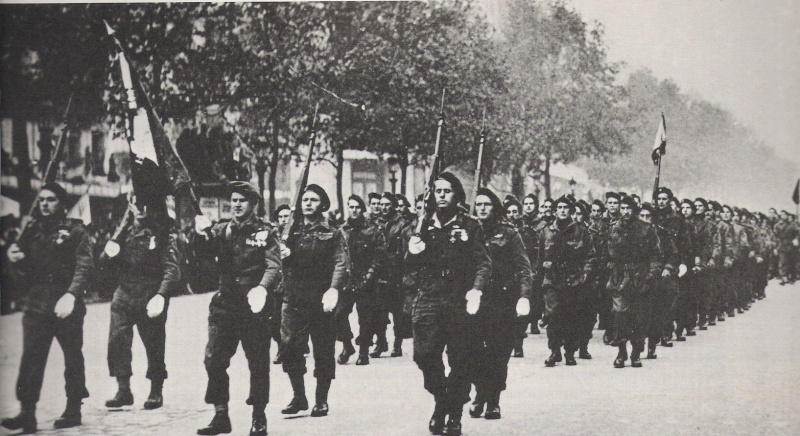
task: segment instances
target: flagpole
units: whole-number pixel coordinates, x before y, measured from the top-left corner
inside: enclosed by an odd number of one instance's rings
[[[655,200],[656,192],[658,191],[660,178],[661,165],[662,155],[659,155],[657,159],[657,169],[654,186],[653,191],[653,197]]]

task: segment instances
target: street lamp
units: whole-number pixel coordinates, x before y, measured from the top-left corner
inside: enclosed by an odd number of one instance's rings
[[[399,170],[399,166],[398,159],[392,156],[387,159],[388,168],[390,176],[389,177],[389,181],[391,185],[391,192],[394,194],[396,191],[396,184],[398,180],[396,176],[397,171]]]
[[[568,181],[573,197],[575,194],[575,187],[577,183],[574,179],[574,177],[573,177]]]

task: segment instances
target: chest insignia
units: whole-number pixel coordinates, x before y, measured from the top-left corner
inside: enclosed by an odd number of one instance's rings
[[[246,240],[246,244],[252,246],[261,247],[265,247],[267,244],[267,240],[269,235],[269,231],[263,230],[265,231],[260,231],[253,234]]]

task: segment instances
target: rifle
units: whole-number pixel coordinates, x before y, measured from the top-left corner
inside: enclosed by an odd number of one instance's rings
[[[482,164],[486,130],[485,126],[486,118],[485,107],[483,111],[483,116],[481,132],[480,136],[477,160],[476,168],[474,178],[475,183],[469,207],[474,213],[474,205],[477,195],[478,190],[480,189]]]
[[[308,182],[311,160],[315,143],[317,118],[319,103],[316,103],[311,125],[308,149],[308,155],[305,162],[302,175],[298,181],[295,198],[293,205],[293,211],[288,222],[284,227],[281,237],[282,242],[286,243],[289,237],[293,232],[298,224],[303,222],[303,218],[301,206],[303,194]]]
[[[442,90],[442,96],[434,151],[433,160],[425,194],[423,200],[424,207],[418,218],[415,234],[421,236],[426,229],[428,224],[436,210],[436,205],[433,194],[434,188],[434,183],[438,176],[440,171],[441,161],[440,149],[441,141],[441,136],[444,123],[444,103],[446,88]]]
[[[27,214],[21,221],[23,225],[17,238],[18,241],[21,240],[31,220],[33,213],[38,206],[38,199],[43,186],[51,182],[54,182],[56,178],[56,170],[61,159],[60,158],[66,143],[69,132],[69,127],[68,116],[74,95],[74,91],[70,96],[63,116],[64,124],[61,135],[56,146],[51,159],[49,162],[42,179],[42,183]]]

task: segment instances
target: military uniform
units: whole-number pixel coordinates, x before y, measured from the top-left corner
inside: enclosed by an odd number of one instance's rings
[[[544,310],[544,298],[541,289],[540,283],[533,283],[532,281],[530,302],[531,308],[529,316],[518,317],[516,321],[516,339],[514,349],[515,357],[523,357],[523,352],[522,346],[529,323],[533,334],[539,333],[538,323]],[[538,219],[536,214],[524,214],[519,220],[517,225],[524,244],[527,256],[531,265],[535,264],[538,257],[539,244],[538,239],[542,226],[543,221]]]
[[[482,297],[480,308],[477,315],[479,342],[482,346],[475,373],[476,403],[488,402],[490,408],[497,406],[501,392],[505,390],[508,370],[508,363],[515,339],[516,304],[519,298],[531,298],[532,271],[525,246],[518,231],[512,224],[491,219],[483,222],[483,242],[492,261],[491,279],[488,288]]]
[[[367,351],[372,344],[372,337],[386,326],[383,322],[384,316],[375,291],[375,285],[377,277],[382,266],[385,248],[385,239],[383,234],[377,226],[368,222],[364,217],[360,216],[354,219],[350,219],[342,228],[349,253],[351,268],[351,278],[349,287],[345,295],[353,293],[358,313],[359,335],[356,342],[360,349],[358,364],[369,363]],[[339,340],[341,340],[341,327]]]
[[[627,357],[626,345],[629,340],[632,344],[634,356],[638,361],[638,355],[644,350],[644,338],[646,337],[651,293],[656,286],[663,267],[663,255],[655,227],[636,218],[618,220],[610,228],[604,259],[608,261],[609,279],[606,287],[612,296],[614,319],[614,334],[611,344],[620,347],[620,354],[617,359],[622,367]]]
[[[205,353],[205,366],[209,377],[205,398],[206,403],[218,405],[229,402],[229,381],[227,370],[240,342],[247,358],[250,371],[250,389],[247,404],[253,405],[255,410],[269,403],[269,360],[270,338],[269,319],[270,311],[266,308],[258,313],[252,313],[247,297],[249,290],[260,285],[272,293],[278,285],[281,275],[281,264],[277,232],[273,226],[253,214],[241,223],[230,220],[223,220],[198,237],[196,242],[204,250],[215,254],[220,270],[219,291],[212,296],[209,311],[209,338]]]
[[[660,242],[664,270],[670,271],[670,276],[664,277],[658,274],[657,285],[652,291],[650,323],[648,334],[648,346],[652,349],[659,341],[663,345],[672,346],[669,342],[673,333],[678,298],[680,294],[680,289],[677,276],[678,267],[684,256],[681,250],[686,246],[680,238],[685,235],[682,228],[682,219],[669,206],[667,208],[657,211],[655,225],[655,229]]]
[[[177,244],[177,230],[169,223],[154,225],[146,225],[136,220],[120,242],[121,251],[113,258],[120,266],[120,284],[114,293],[111,305],[111,319],[108,344],[108,361],[110,376],[129,379],[132,375],[131,362],[132,358],[131,349],[133,334],[133,327],[136,325],[147,355],[148,365],[146,377],[156,384],[160,383],[168,377],[164,359],[165,347],[165,327],[169,297],[176,291],[181,278],[179,255]],[[163,312],[154,318],[148,317],[146,307],[148,303],[158,293],[166,300]]]
[[[324,386],[324,402],[327,402],[327,390],[335,376],[335,347],[336,335],[335,312],[323,312],[322,296],[330,287],[338,290],[341,297],[346,291],[348,261],[343,231],[330,225],[321,216],[311,223],[299,223],[289,235],[285,243],[291,253],[283,259],[284,283],[284,297],[281,329],[283,361],[283,371],[288,374],[295,390],[295,397],[302,393],[304,399],[303,375],[307,372],[304,351],[310,337],[315,362],[314,377],[318,379],[318,395],[320,386]]]
[[[697,259],[699,261],[696,266],[700,268],[699,272],[694,273],[694,290],[697,303],[698,321],[698,325],[702,328],[706,326],[713,313],[712,306],[712,298],[714,294],[714,285],[713,270],[708,266],[709,262],[712,257],[713,247],[713,240],[716,227],[716,223],[705,217],[700,215],[694,215],[692,218],[695,230],[695,244]]]
[[[15,394],[24,409],[33,409],[39,400],[46,363],[53,338],[57,340],[63,350],[65,367],[64,376],[68,405],[73,404],[80,410],[81,400],[90,396],[86,388],[84,358],[82,353],[83,337],[83,323],[86,310],[83,298],[88,287],[94,264],[90,238],[81,221],[65,218],[63,212],[55,216],[41,217],[31,222],[17,244],[25,258],[11,265],[25,286],[22,302],[23,348]],[[68,292],[76,298],[72,314],[62,319],[56,316],[54,310],[59,299]]]
[[[478,222],[459,211],[447,222],[440,222],[436,214],[420,235],[425,248],[415,254],[408,240],[404,269],[415,274],[417,291],[412,308],[412,320],[414,344],[414,359],[423,374],[425,389],[435,397],[438,411],[443,411],[460,422],[463,405],[469,401],[471,378],[479,348],[473,319],[467,315],[465,295],[471,289],[484,290],[488,288],[491,272],[491,261],[483,244],[484,238]],[[446,347],[450,372],[446,377],[442,355]]]
[[[779,273],[782,283],[793,280],[795,273],[795,268],[794,261],[795,250],[792,242],[800,236],[797,225],[790,220],[781,220],[775,224],[774,231],[777,240],[778,262]]]
[[[569,364],[575,364],[570,358],[580,346],[581,323],[579,305],[589,290],[592,271],[596,257],[588,229],[584,224],[567,219],[563,221],[556,220],[541,231],[539,242],[539,258],[534,268],[534,280],[541,280],[545,301],[545,320],[548,325],[548,347],[553,351],[555,361],[548,360],[547,365],[551,366],[561,359],[560,347],[564,347]]]
[[[384,310],[384,328],[378,333],[379,347],[373,355],[378,356],[383,348],[381,342],[386,340],[385,330],[388,323],[388,314],[392,315],[394,335],[394,346],[393,355],[401,354],[402,339],[412,338],[411,321],[407,313],[403,312],[404,296],[402,283],[403,279],[403,265],[402,260],[404,253],[404,244],[403,239],[404,231],[410,224],[401,216],[395,213],[390,217],[383,216],[377,220],[377,224],[383,234],[386,243],[385,254],[385,264],[378,275],[377,286],[377,291]]]

